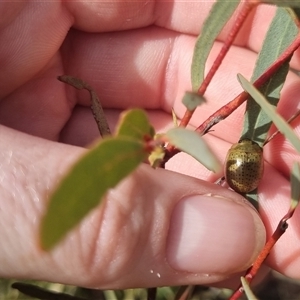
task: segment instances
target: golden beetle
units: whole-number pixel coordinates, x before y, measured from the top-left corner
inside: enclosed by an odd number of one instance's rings
[[[254,190],[258,185],[263,175],[264,166],[263,153],[263,149],[256,143],[248,139],[244,139],[233,145],[228,151],[225,163],[225,178],[229,186],[235,191],[239,193],[248,193]]]

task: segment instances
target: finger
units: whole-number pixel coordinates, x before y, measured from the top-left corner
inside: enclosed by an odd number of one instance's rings
[[[0,96],[3,97],[39,73],[47,64],[60,47],[69,29],[72,25],[81,30],[91,32],[102,32],[144,27],[151,25],[158,19],[162,19],[166,20],[172,16],[173,3],[169,3],[164,9],[158,7],[160,3],[146,1],[124,2],[77,2],[54,2],[41,4],[29,2],[26,3],[20,2],[12,4],[14,5],[2,3],[0,9],[6,12],[3,16],[0,25],[0,41],[2,45],[0,53],[2,71],[0,77]],[[18,31],[18,39],[13,38]],[[10,77],[5,75],[10,73]]]
[[[8,96],[2,99],[0,103],[0,123],[6,126],[29,134],[47,139],[56,141],[58,140],[62,129],[71,115],[73,108],[75,104],[75,100],[71,100],[66,94],[65,85],[61,84],[56,78],[58,74],[61,74],[63,69],[60,62],[58,54],[49,63],[50,67],[39,76],[29,81]]]
[[[64,6],[74,18],[74,27],[80,30],[90,32],[100,32],[124,30],[149,26],[155,21],[156,17],[155,13],[157,4],[156,1],[142,1],[128,2],[120,1],[108,2],[98,1],[93,3],[88,1],[78,1],[74,2],[65,2]],[[170,8],[172,5],[170,2]]]
[[[140,28],[152,25],[156,25],[160,27],[183,33],[197,35],[201,29],[204,20],[207,16],[213,4],[212,2],[203,2],[151,1],[137,1],[135,2],[98,2],[94,3],[88,2],[66,2],[66,7],[74,17],[74,27],[82,31],[93,32],[103,32],[124,30]]]
[[[220,187],[182,175],[163,170],[155,170],[144,165],[108,193],[103,204],[96,209],[50,253],[43,252],[38,246],[38,234],[41,217],[45,211],[50,191],[71,163],[83,153],[82,149],[46,141],[19,133],[3,127],[1,131],[2,149],[0,219],[3,224],[0,228],[1,241],[5,241],[0,250],[1,265],[1,277],[22,278],[33,278],[91,287],[108,288],[117,288],[208,283],[219,281],[226,278],[231,274],[248,267],[263,245],[265,237],[264,228],[257,213],[238,195]]]
[[[41,3],[35,2],[19,2],[9,3],[1,2],[0,7],[4,20],[0,26],[0,42],[2,46],[0,52],[1,67],[2,71],[0,75],[0,97],[1,99],[35,76],[44,69],[62,44],[66,34],[72,24],[72,17],[63,7],[60,2],[45,2]],[[7,6],[9,6],[10,13],[6,15]],[[17,32],[18,38],[15,38]]]
[[[85,31],[91,32],[125,30],[144,27],[154,25],[174,31],[196,36],[200,33],[204,22],[213,6],[213,2],[189,2],[139,1],[134,3],[112,2],[114,3],[99,2],[91,4],[90,2],[67,2],[67,7],[74,17],[74,24],[75,28]],[[260,4],[251,11],[234,42],[235,45],[247,47],[259,53],[266,33],[276,12],[276,6]],[[223,42],[228,36],[239,12],[235,12],[234,16],[230,20],[223,29],[218,39]],[[299,51],[297,51],[291,62],[293,67],[299,69],[300,65],[299,61]]]
[[[58,2],[39,5],[35,3],[17,4],[10,6],[9,12],[5,17],[0,25],[2,29],[0,36],[4,46],[0,53],[3,71],[7,70],[11,76],[0,77],[1,87],[1,96],[7,95],[13,90],[40,71],[59,48],[67,32],[72,25],[82,30],[90,32],[100,32],[144,27],[152,24],[178,32],[195,35],[199,34],[203,22],[210,10],[212,3],[148,2],[133,2],[129,3],[117,2],[112,3],[104,2],[90,3],[92,2],[67,2],[60,6]],[[254,12],[255,17],[249,17],[250,21],[245,25],[239,39],[245,40],[251,30],[251,38],[261,42],[267,27],[273,15],[274,8],[263,5],[258,8],[258,18]],[[229,29],[234,20],[226,28],[220,38],[222,41],[227,35]],[[257,50],[260,46],[250,40],[250,48]],[[16,30],[20,34],[18,39],[12,39]],[[247,41],[237,42],[238,45],[247,46]],[[24,24],[22,31],[18,30],[20,24]],[[39,14],[35,14],[38,8]],[[5,7],[1,8],[6,11]]]
[[[268,238],[272,235],[279,221],[285,214],[288,210],[290,198],[290,185],[289,180],[284,178],[279,171],[271,167],[266,161],[265,166],[265,174],[259,186],[259,203],[261,213],[267,230]],[[298,247],[297,243],[298,227],[296,224],[298,217],[298,209],[295,216],[289,222],[290,225],[287,231],[272,251],[267,262],[278,271],[294,278],[299,278],[299,263],[297,259]],[[187,154],[181,153],[172,158],[169,162],[166,167],[171,170],[195,177],[211,181],[215,180],[211,173],[189,156]],[[217,140],[213,137],[205,136],[205,138],[209,143],[221,161],[224,161],[226,152],[229,148],[230,144]],[[290,163],[294,158],[290,158],[291,154],[291,149],[285,153],[284,159]],[[274,194],[274,186],[279,187]],[[276,138],[275,143],[277,139],[283,139],[283,136]],[[281,163],[285,161],[279,161],[276,166]],[[288,147],[285,142],[285,146]],[[278,155],[276,152],[274,155]],[[274,146],[274,151],[276,150]]]

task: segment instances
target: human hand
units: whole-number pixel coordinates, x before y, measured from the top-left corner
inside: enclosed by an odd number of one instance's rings
[[[156,129],[161,131],[172,126],[170,114],[172,106],[180,117],[184,111],[181,101],[184,91],[190,90],[190,66],[195,38],[211,5],[202,3],[104,2],[30,3],[1,3],[5,16],[1,19],[0,36],[1,84],[0,123],[8,127],[0,127],[2,164],[1,171],[0,236],[3,243],[0,250],[1,266],[0,277],[41,279],[90,287],[117,288],[188,284],[208,284],[226,279],[235,272],[246,270],[264,244],[264,228],[254,210],[248,206],[240,195],[207,182],[212,180],[211,175],[197,163],[184,155],[179,155],[168,164],[169,169],[200,178],[204,181],[164,170],[153,170],[147,166],[142,166],[108,194],[102,206],[93,211],[53,252],[45,253],[38,246],[39,223],[45,210],[50,192],[66,170],[85,150],[81,149],[99,136],[89,106],[89,96],[84,92],[75,90],[57,81],[57,75],[69,74],[83,79],[96,89],[104,106],[111,126],[115,124],[119,111],[136,105],[148,110],[149,116]],[[198,125],[213,112],[241,91],[236,79],[237,71],[250,78],[256,55],[272,15],[272,8],[259,8],[229,54],[207,93],[209,104],[195,114],[191,124]],[[289,144],[280,137],[270,143],[265,149],[266,169],[259,191],[262,215],[269,236],[289,205],[288,171],[293,161],[299,158]],[[292,226],[279,242],[269,260],[270,264],[290,276],[297,277],[300,263],[298,256],[296,215],[291,222]],[[238,140],[244,111],[239,110],[206,138],[220,158],[224,159],[230,144]],[[290,74],[289,82],[283,93],[281,111],[287,115],[291,110],[284,112],[289,102],[290,108],[299,91],[291,88],[299,84],[298,76]],[[299,62],[294,58],[293,66],[299,69]],[[270,16],[268,22],[264,19],[267,11]],[[299,130],[299,122],[295,122],[295,130]],[[221,46],[217,43],[214,52]],[[276,194],[272,193],[275,184]],[[225,131],[227,141],[223,140]]]

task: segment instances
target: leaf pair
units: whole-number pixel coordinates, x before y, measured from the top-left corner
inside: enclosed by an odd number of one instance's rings
[[[139,108],[123,112],[115,136],[106,137],[87,153],[74,165],[66,176],[61,182],[51,197],[47,212],[42,221],[41,228],[41,243],[43,248],[48,249],[52,247],[71,229],[80,222],[87,213],[98,205],[109,189],[114,187],[123,179],[133,171],[150,156],[163,155],[158,158],[163,158],[164,151],[163,144],[167,142],[193,156],[211,170],[216,171],[220,168],[220,164],[206,144],[196,132],[190,131],[183,128],[174,128],[170,130],[165,134],[155,136],[155,132],[149,121],[145,112]]]

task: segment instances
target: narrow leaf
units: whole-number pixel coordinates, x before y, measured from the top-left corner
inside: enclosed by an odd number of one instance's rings
[[[177,127],[179,128],[174,128],[169,130],[165,135],[170,143],[179,149],[187,153],[193,157],[210,170],[214,172],[218,172],[221,168],[221,164],[208,146],[204,140],[197,132],[185,129],[186,128]]]
[[[249,82],[240,74],[238,74],[238,78],[244,90],[249,93],[252,97],[261,107],[272,121],[281,133],[285,135],[285,136],[292,144],[299,153],[300,153],[300,141],[299,139],[290,126],[280,115],[276,113],[275,108],[270,104],[268,102],[260,92]]]
[[[205,98],[197,93],[195,92],[186,92],[183,98],[182,102],[189,111],[195,110],[197,107],[206,102]]]
[[[143,143],[124,137],[116,137],[112,138],[107,138],[102,141],[93,149],[81,158],[73,167],[70,172],[60,183],[57,189],[51,197],[48,209],[46,214],[42,221],[41,230],[40,234],[42,247],[46,249],[50,249],[72,228],[79,223],[86,214],[92,209],[97,206],[102,198],[109,189],[115,186],[138,166],[147,157],[147,153],[145,152]]]
[[[298,33],[298,29],[288,12],[283,8],[278,8],[275,16],[271,24],[258,57],[253,75],[251,81],[255,81],[285,50],[292,42]],[[272,122],[268,116],[253,99],[250,98],[247,103],[244,126],[241,139],[250,139],[256,142],[261,146],[263,145]],[[289,69],[289,63],[287,62],[281,66],[279,70],[259,89],[260,91],[275,108],[279,100],[282,87]]]
[[[191,70],[192,91],[197,92],[204,78],[205,64],[214,42],[224,26],[228,21],[237,7],[240,1],[236,0],[230,1],[218,0],[213,6],[203,26],[201,33],[197,39],[194,51]]]
[[[296,208],[299,202],[300,198],[300,167],[299,163],[294,163],[293,166],[291,174],[291,208],[294,209]]]
[[[144,110],[140,109],[133,109],[125,111],[121,114],[119,123],[117,126],[116,135],[121,136],[125,136],[140,140],[148,139],[153,137],[155,132],[148,119],[147,115]]]

